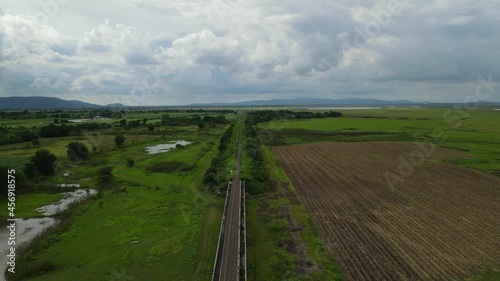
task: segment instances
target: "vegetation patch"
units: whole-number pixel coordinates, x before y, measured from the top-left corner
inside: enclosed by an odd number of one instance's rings
[[[189,171],[194,169],[196,167],[193,165],[189,165],[183,162],[173,160],[175,161],[164,161],[156,162],[151,164],[146,167],[146,170],[150,172],[161,173],[171,173],[179,170],[182,171]]]

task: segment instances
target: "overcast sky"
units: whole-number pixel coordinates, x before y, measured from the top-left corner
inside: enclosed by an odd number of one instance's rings
[[[52,96],[103,104],[118,102],[128,105],[173,105],[206,102],[229,102],[259,99],[311,97],[324,98],[373,98],[393,100],[406,99],[417,101],[445,101],[460,102],[474,94],[480,77],[498,82],[500,74],[500,0],[289,0],[285,1],[255,0],[0,0],[0,96]],[[490,101],[500,101],[500,88],[489,97]]]

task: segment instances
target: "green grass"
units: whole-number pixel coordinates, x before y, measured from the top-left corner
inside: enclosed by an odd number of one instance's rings
[[[419,141],[432,142],[440,146],[468,151],[474,158],[461,160],[454,162],[460,165],[485,171],[493,174],[500,175],[500,119],[500,112],[492,110],[480,110],[465,112],[466,119],[456,122],[446,121],[457,115],[449,113],[449,108],[399,108],[395,109],[353,110],[341,111],[345,117],[337,118],[311,119],[305,120],[280,120],[258,124],[258,127],[269,132],[275,145],[287,145],[319,141]]]
[[[115,280],[119,275],[134,276],[136,280],[210,280],[218,236],[223,199],[206,193],[202,184],[203,175],[212,157],[216,156],[218,139],[227,126],[208,129],[184,128],[173,135],[141,135],[137,130],[126,133],[127,142],[123,149],[113,149],[113,132],[106,131],[100,143],[101,147],[108,147],[101,153],[94,154],[87,160],[76,162],[68,162],[65,157],[66,152],[65,145],[75,139],[88,142],[84,135],[52,139],[42,139],[42,146],[54,152],[58,157],[58,172],[71,172],[72,176],[60,178],[56,176],[41,180],[58,184],[61,180],[93,186],[96,170],[103,165],[112,165],[117,189],[127,190],[123,192],[106,191],[101,199],[88,202],[89,206],[78,213],[69,228],[52,239],[50,245],[29,257],[26,263],[49,261],[56,268],[48,273],[25,280]],[[158,161],[180,161],[194,167],[189,171],[179,171],[167,173],[148,173],[146,167]],[[185,140],[194,142],[186,147],[150,156],[144,151],[145,147],[173,140]],[[1,147],[12,164],[20,159],[28,159],[35,149],[24,149],[21,144]],[[23,210],[30,207],[22,207],[43,204],[41,195],[29,194],[18,197]],[[132,157],[136,162],[132,168],[127,168],[126,161]]]
[[[22,119],[11,120],[13,119],[0,119],[0,126],[15,127],[19,126],[29,128],[43,126],[48,125],[52,120],[53,122],[54,118],[40,118],[28,119],[24,119],[20,118]]]
[[[36,211],[35,209],[42,206],[57,202],[63,198],[63,195],[57,194],[29,193],[31,194],[17,194],[16,199],[15,214],[17,218],[23,218],[44,217],[41,213]],[[2,208],[2,217],[8,217],[7,202],[6,200],[0,201],[0,206],[5,206],[5,208]]]
[[[286,189],[278,186],[277,190],[264,195],[254,196],[247,196],[247,232],[248,280],[342,280],[340,270],[335,265],[330,255],[325,248],[313,223],[308,216],[304,208],[298,200],[293,186],[283,169],[279,165],[275,156],[269,147],[264,147],[264,154],[266,166],[270,173],[270,178],[275,182],[280,180],[287,185]],[[304,258],[318,266],[319,270],[315,270],[301,277],[297,272],[294,265],[300,258]],[[305,248],[306,257],[302,257],[299,254],[287,251],[285,245],[290,243],[298,243]],[[291,226],[287,218],[288,214],[302,230],[298,232],[298,238],[293,236],[290,230]]]

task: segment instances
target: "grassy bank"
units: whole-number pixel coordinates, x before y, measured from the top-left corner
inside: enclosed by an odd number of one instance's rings
[[[271,183],[270,190],[265,194],[253,196],[247,196],[247,230],[248,280],[342,280],[341,275],[319,237],[314,225],[307,215],[304,208],[298,199],[295,189],[285,173],[279,165],[275,156],[269,147],[264,147],[265,166],[269,170]]]
[[[21,218],[26,218],[43,217],[43,215],[35,210],[36,208],[51,204],[56,202],[62,199],[64,195],[58,194],[28,193],[30,194],[20,194],[16,195],[16,206],[15,213],[16,217]],[[7,200],[2,200],[4,201],[0,201],[0,206],[6,206],[2,209],[2,213],[1,217],[8,217]]]

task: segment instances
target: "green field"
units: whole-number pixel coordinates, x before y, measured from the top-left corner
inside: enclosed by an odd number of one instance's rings
[[[86,188],[96,188],[96,170],[103,166],[113,166],[114,188],[103,190],[99,197],[90,199],[75,207],[62,217],[66,222],[38,238],[23,259],[19,260],[18,267],[24,271],[17,280],[204,280],[210,280],[216,249],[225,195],[211,193],[203,183],[205,174],[214,158],[224,159],[218,165],[219,178],[231,178],[235,163],[239,124],[244,121],[245,114],[224,116],[235,124],[225,150],[219,155],[219,139],[230,126],[221,124],[200,128],[196,125],[174,126],[160,125],[162,112],[144,111],[129,111],[123,116],[127,121],[149,119],[148,123],[157,124],[154,131],[149,131],[146,125],[130,128],[119,125],[117,119],[99,121],[112,124],[111,128],[93,132],[72,132],[69,137],[40,138],[40,146],[49,150],[58,157],[55,176],[42,176],[32,181],[33,186],[46,186],[29,193],[17,194],[17,217],[40,217],[36,208],[59,200],[63,196],[46,188],[61,183],[77,183]],[[500,111],[485,110],[462,112],[461,119],[451,119],[447,108],[386,108],[365,110],[339,110],[344,117],[291,120],[281,119],[255,125],[257,137],[261,140],[255,145],[262,151],[263,162],[256,162],[254,153],[246,150],[248,138],[244,136],[241,175],[243,179],[253,179],[256,171],[267,170],[269,178],[264,185],[264,193],[247,195],[247,251],[249,280],[341,280],[342,276],[323,244],[315,227],[298,198],[294,187],[271,150],[270,146],[329,141],[423,141],[469,153],[470,157],[449,162],[500,175]],[[20,171],[36,150],[30,142],[0,145],[0,163]],[[88,159],[72,162],[66,159],[66,144],[79,141],[90,147],[97,147]],[[162,154],[150,155],[145,152],[145,147],[184,139],[192,144]],[[36,119],[0,120],[7,127],[23,126],[35,130],[52,118]],[[471,278],[467,281],[483,281],[498,280],[498,271],[492,270]],[[195,114],[202,116],[220,116],[220,113],[168,112],[173,117],[183,117]],[[127,140],[122,149],[115,148],[114,137],[122,133]],[[150,168],[159,165],[167,170],[154,173]],[[135,160],[132,168],[127,165],[127,159]],[[256,108],[246,108],[243,113]]]
[[[38,212],[34,209],[57,202],[63,198],[63,195],[60,194],[30,193],[27,194],[20,194],[16,195],[16,208],[15,213],[17,218],[26,218],[43,217],[40,212]],[[7,208],[3,208],[1,217],[8,217],[8,212]],[[0,206],[6,206],[8,201],[4,200],[0,202]]]
[[[115,189],[104,191],[100,199],[92,199],[83,207],[79,209],[68,229],[40,238],[53,242],[44,243],[44,248],[36,249],[18,264],[20,269],[33,270],[30,266],[49,261],[53,270],[37,277],[23,278],[27,280],[116,280],[116,275],[124,274],[146,280],[210,280],[218,236],[223,198],[206,192],[202,183],[203,175],[211,160],[216,154],[218,140],[228,125],[202,130],[194,127],[183,127],[150,133],[140,129],[129,131],[112,130],[93,136],[83,134],[64,138],[41,139],[41,147],[51,150],[58,158],[55,177],[39,178],[38,182],[47,184],[66,183],[79,183],[87,187],[94,187],[95,170],[104,165],[112,166],[115,179]],[[19,194],[18,217],[38,216],[32,209],[58,200],[62,196],[58,194],[31,194]],[[21,143],[2,146],[2,164],[19,169],[36,150]],[[90,146],[98,144],[99,150],[87,160],[72,162],[66,160],[66,145],[76,139]],[[145,147],[176,140],[185,140],[193,143],[161,154],[150,155],[145,152]],[[147,171],[147,167],[161,161],[165,162],[178,161],[184,163],[185,171],[176,170],[169,173],[155,173]],[[126,144],[122,149],[113,148],[113,140],[115,133],[124,133]],[[131,169],[126,164],[126,159],[134,158],[135,164]],[[69,177],[61,176],[70,171]]]
[[[272,140],[270,144],[285,145],[319,141],[421,141],[468,152],[475,157],[454,161],[458,164],[488,172],[493,174],[500,175],[500,118],[500,112],[493,110],[478,110],[466,112],[460,112],[465,118],[457,121],[455,117],[463,117],[457,113],[451,112],[446,108],[399,108],[395,109],[359,110],[351,110],[341,111],[345,117],[301,120],[277,120],[259,124],[258,127],[265,131],[268,138]]]

